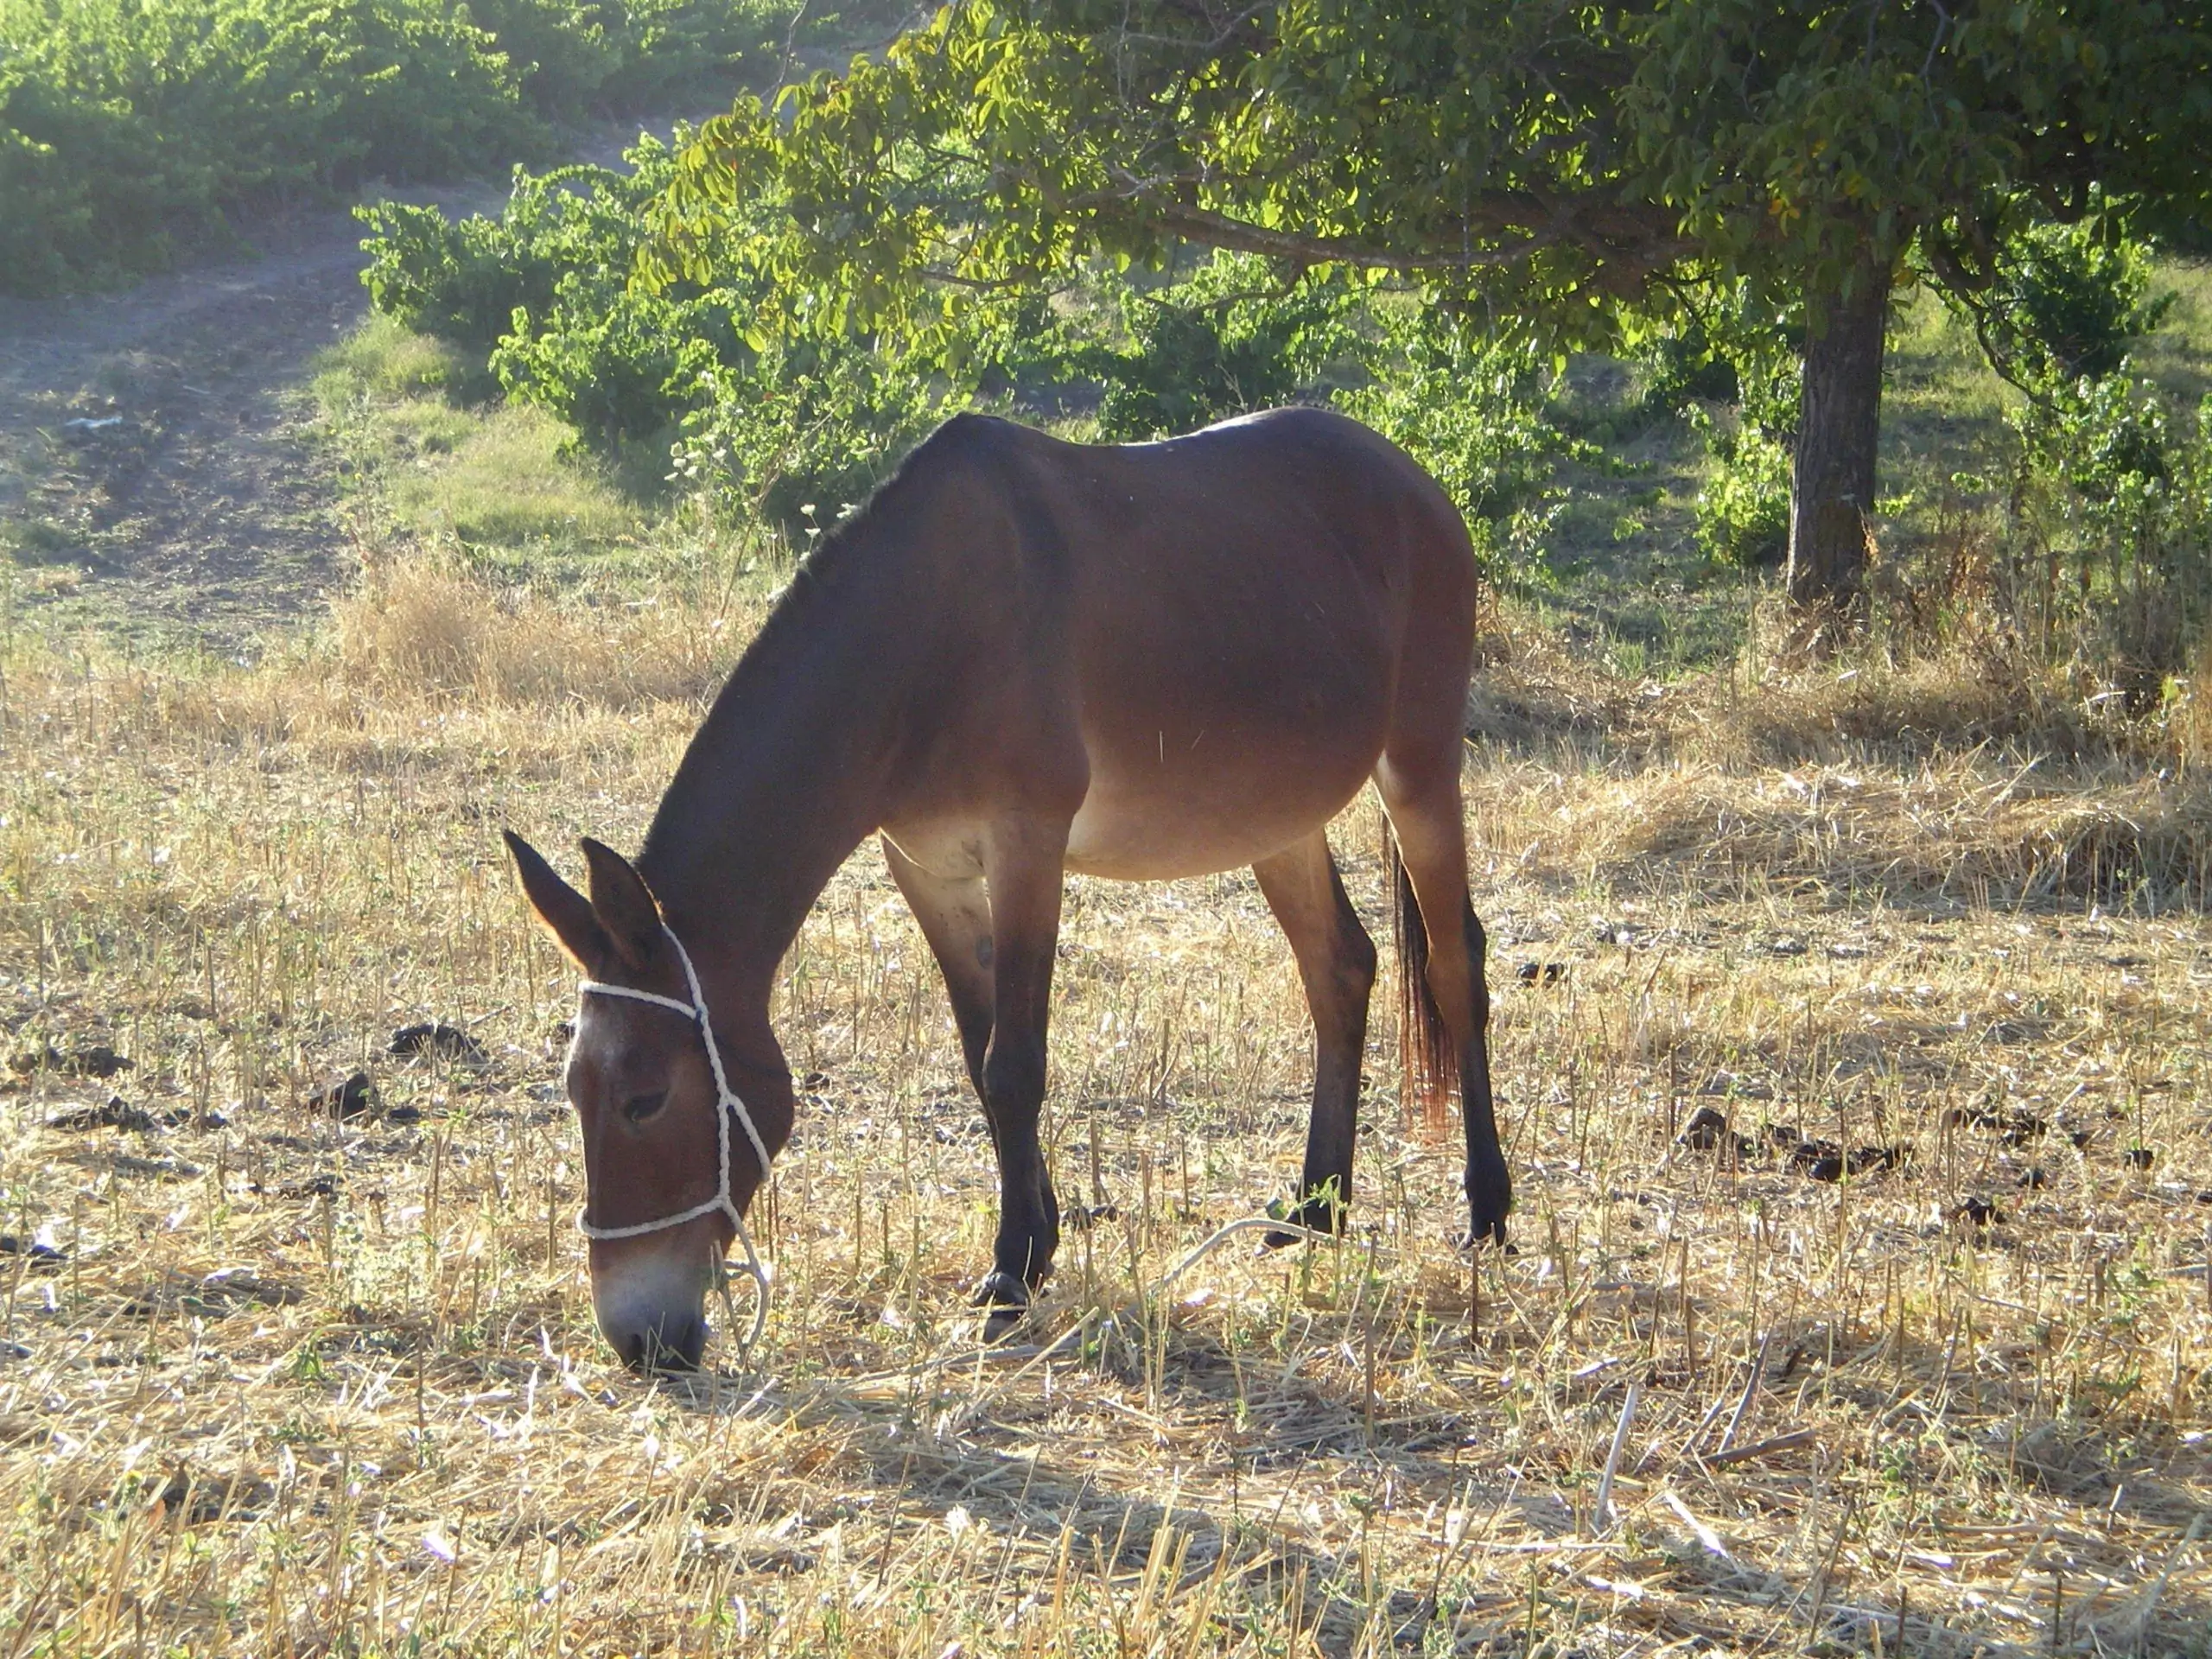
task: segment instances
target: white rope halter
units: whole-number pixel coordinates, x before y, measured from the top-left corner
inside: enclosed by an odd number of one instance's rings
[[[580,1211],[577,1225],[583,1236],[599,1241],[638,1236],[676,1227],[718,1211],[728,1216],[745,1255],[744,1274],[754,1282],[758,1294],[748,1349],[758,1342],[765,1326],[771,1290],[771,1274],[754,1248],[743,1217],[733,1197],[730,1122],[733,1116],[742,1128],[759,1162],[762,1186],[766,1184],[771,1161],[765,1142],[748,1109],[729,1084],[698,976],[686,949],[664,921],[663,929],[683,970],[690,998],[689,1002],[639,988],[589,980],[582,982],[579,992],[628,999],[669,1009],[693,1020],[700,1031],[717,1092],[718,1186],[714,1197],[682,1211],[644,1223],[612,1227],[594,1224]]]

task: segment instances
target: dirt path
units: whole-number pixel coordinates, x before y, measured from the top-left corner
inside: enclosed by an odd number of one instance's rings
[[[254,256],[175,272],[116,294],[34,302],[0,300],[0,565],[12,556],[16,604],[54,619],[238,652],[297,620],[350,570],[350,536],[331,467],[310,436],[305,386],[315,356],[365,316],[360,226],[344,208],[298,212],[251,227]],[[466,212],[493,207],[504,198],[504,181],[479,181],[405,197]],[[639,129],[631,123],[586,135],[578,158],[612,163]]]

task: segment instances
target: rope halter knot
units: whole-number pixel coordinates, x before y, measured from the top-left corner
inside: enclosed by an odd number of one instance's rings
[[[758,1342],[765,1325],[771,1289],[771,1272],[758,1254],[734,1195],[730,1122],[735,1118],[757,1159],[764,1186],[772,1164],[765,1141],[749,1110],[730,1084],[699,979],[689,952],[665,921],[662,928],[683,969],[690,1000],[687,1001],[646,990],[593,980],[582,982],[579,994],[618,997],[665,1008],[690,1019],[699,1030],[716,1090],[717,1187],[714,1197],[681,1211],[652,1220],[623,1226],[601,1226],[589,1222],[588,1212],[580,1212],[576,1225],[586,1238],[613,1240],[639,1236],[677,1227],[720,1211],[729,1218],[747,1259],[741,1271],[755,1283],[758,1294],[748,1349]]]

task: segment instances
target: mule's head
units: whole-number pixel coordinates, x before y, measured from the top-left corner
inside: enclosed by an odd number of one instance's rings
[[[717,1091],[699,1025],[676,1010],[613,995],[585,995],[581,999],[564,1075],[568,1096],[579,1114],[587,1176],[586,1221],[597,1229],[621,1229],[677,1215],[714,1199],[720,1183]],[[633,1369],[696,1367],[705,1342],[705,1300],[735,1231],[728,1215],[716,1211],[675,1225],[620,1238],[593,1237],[588,1249],[596,1323],[613,1347]],[[505,837],[530,903],[540,919],[588,979],[690,1002],[690,988],[653,894],[628,862],[594,840],[582,842],[588,868],[588,897],[568,885],[528,843],[510,832]],[[742,1210],[762,1178],[754,1153],[734,1125],[730,1147],[732,1198]]]

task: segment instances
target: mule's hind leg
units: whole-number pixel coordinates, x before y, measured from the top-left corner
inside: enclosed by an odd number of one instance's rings
[[[1294,1221],[1302,1226],[1331,1232],[1340,1230],[1351,1193],[1358,1092],[1370,1001],[1377,963],[1375,948],[1348,899],[1323,830],[1316,830],[1308,838],[1253,866],[1262,892],[1289,941],[1300,974],[1315,1028],[1316,1063],[1309,1135]],[[1294,1243],[1294,1234],[1268,1234],[1270,1244]]]
[[[1471,903],[1459,773],[1461,745],[1454,730],[1447,749],[1403,758],[1394,749],[1377,769],[1376,780],[1418,909],[1427,945],[1426,979],[1456,1066],[1467,1142],[1465,1187],[1469,1203],[1471,1241],[1503,1243],[1512,1189],[1495,1121],[1487,1039],[1490,1001],[1486,981],[1486,938]],[[1421,1039],[1411,1029],[1401,1034],[1408,1046]],[[1402,971],[1414,957],[1402,953]]]

